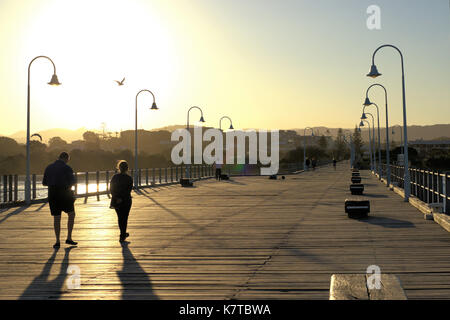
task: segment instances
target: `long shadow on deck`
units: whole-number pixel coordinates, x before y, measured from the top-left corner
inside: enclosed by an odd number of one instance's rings
[[[365,194],[367,193],[363,194],[364,197],[373,198],[389,198],[389,196],[388,195],[380,194]]]
[[[381,226],[385,228],[413,228],[417,227],[413,223],[409,221],[390,218],[384,217],[374,216],[370,216],[366,218],[357,220],[359,221],[375,225]]]
[[[19,214],[28,208],[29,208],[29,205],[25,205],[17,208],[8,213],[3,217],[0,219],[0,223],[2,223],[6,220],[12,216]],[[5,210],[6,211],[9,209]]]
[[[122,288],[122,299],[125,300],[147,299],[158,300],[158,296],[154,294],[151,282],[149,277],[145,270],[140,265],[129,248],[127,242],[122,243],[123,265],[122,270],[116,272],[121,282]]]
[[[55,279],[49,281],[48,279],[58,251],[60,249],[54,249],[54,251],[48,260],[45,264],[41,272],[30,284],[25,290],[19,298],[20,299],[59,299],[63,292],[64,285],[67,275],[67,269],[69,265],[69,254],[71,249],[76,247],[69,247],[65,248],[65,252],[64,257],[61,263],[59,272]]]

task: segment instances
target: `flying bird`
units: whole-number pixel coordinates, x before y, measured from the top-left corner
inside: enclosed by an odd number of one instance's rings
[[[120,81],[115,80],[116,83],[120,86],[124,85],[125,78],[123,78],[122,81],[118,82]]]

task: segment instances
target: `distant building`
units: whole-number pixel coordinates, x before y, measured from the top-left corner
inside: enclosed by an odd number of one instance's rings
[[[443,150],[450,151],[450,140],[444,140],[438,141],[440,140],[433,141],[417,140],[415,141],[410,141],[408,142],[408,146],[413,148],[417,150],[420,153],[427,153],[431,151],[432,150]]]

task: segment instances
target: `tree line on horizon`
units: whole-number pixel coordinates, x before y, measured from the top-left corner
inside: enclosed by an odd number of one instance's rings
[[[134,158],[134,130],[120,132],[120,137],[112,137],[102,138],[100,134],[89,131],[84,132],[82,140],[76,140],[69,143],[59,137],[52,137],[47,144],[33,139],[30,143],[31,173],[42,174],[46,166],[57,159],[58,155],[63,151],[68,151],[71,157],[70,165],[76,172],[114,170],[117,160],[127,160],[133,168]],[[152,131],[138,130],[139,148],[138,160],[140,168],[161,168],[173,166],[170,159],[172,146],[170,142],[171,133],[167,131]],[[314,158],[320,162],[331,161],[332,159],[345,160],[350,158],[350,150],[348,136],[346,141],[343,130],[339,129],[336,138],[329,136],[321,135],[307,141],[306,153],[308,158]],[[0,175],[9,174],[25,174],[26,160],[26,144],[21,144],[12,138],[0,137]],[[410,159],[413,166],[430,168],[438,170],[449,170],[450,158],[450,152],[438,151],[433,151],[428,159],[421,158],[415,149],[409,148]],[[280,164],[295,163],[303,163],[303,137],[294,133],[296,141],[296,148],[280,154]],[[367,162],[369,157],[363,153],[368,150],[368,144],[364,142],[359,131],[355,128],[352,137],[355,148],[356,158]],[[391,158],[394,162],[397,154],[401,152],[401,146],[391,149]],[[382,149],[382,158],[384,161],[386,152]],[[285,134],[293,134],[286,130]]]

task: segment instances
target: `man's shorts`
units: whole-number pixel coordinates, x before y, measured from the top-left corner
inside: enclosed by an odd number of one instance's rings
[[[73,194],[70,189],[54,186],[49,186],[48,195],[49,205],[52,216],[60,216],[62,211],[67,213],[74,212],[74,203],[75,199]]]

